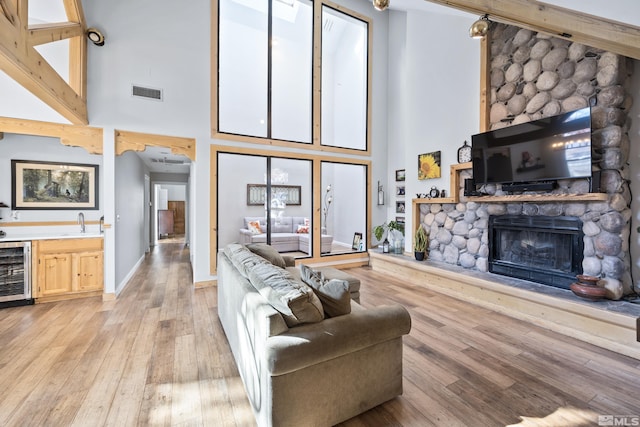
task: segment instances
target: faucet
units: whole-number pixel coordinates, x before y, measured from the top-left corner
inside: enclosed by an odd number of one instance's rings
[[[81,229],[81,233],[85,233],[85,220],[84,215],[81,211],[78,215],[78,224],[80,224]]]

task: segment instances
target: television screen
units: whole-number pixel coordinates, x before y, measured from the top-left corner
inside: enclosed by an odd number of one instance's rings
[[[589,107],[562,114],[479,134],[472,135],[472,150],[473,176],[475,184],[531,182],[573,178],[584,178],[591,177],[591,128],[590,109]]]

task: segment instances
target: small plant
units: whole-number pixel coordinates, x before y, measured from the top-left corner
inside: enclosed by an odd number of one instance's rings
[[[389,221],[388,223],[386,222],[381,225],[378,225],[373,228],[373,232],[375,237],[378,242],[382,241],[383,238],[386,232],[390,231],[395,230],[399,231],[404,236],[404,224],[396,221]]]
[[[414,252],[425,252],[427,247],[428,236],[424,228],[421,224],[416,231],[414,235]]]

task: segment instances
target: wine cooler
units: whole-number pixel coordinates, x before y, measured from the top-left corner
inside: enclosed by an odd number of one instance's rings
[[[31,289],[31,242],[5,242],[0,244],[0,308],[33,304]]]

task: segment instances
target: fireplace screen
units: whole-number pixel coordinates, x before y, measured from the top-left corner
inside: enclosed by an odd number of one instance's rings
[[[567,288],[575,279],[575,275],[582,273],[583,243],[582,223],[578,218],[566,217],[528,217],[507,215],[490,217],[490,248],[489,271],[509,276],[526,279],[553,286]]]

